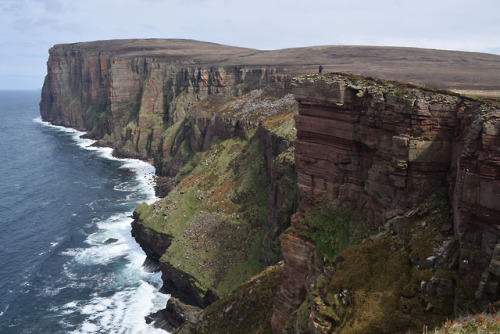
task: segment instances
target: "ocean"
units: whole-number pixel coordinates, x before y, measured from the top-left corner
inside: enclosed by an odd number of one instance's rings
[[[0,333],[167,333],[145,323],[144,316],[164,307],[169,297],[159,292],[162,283],[159,273],[148,272],[142,266],[146,256],[132,237],[130,231],[131,215],[135,207],[142,202],[152,203],[156,200],[153,189],[154,168],[143,161],[112,158],[110,149],[90,147],[93,141],[80,138],[81,132],[44,123],[39,116],[40,91],[0,91]]]

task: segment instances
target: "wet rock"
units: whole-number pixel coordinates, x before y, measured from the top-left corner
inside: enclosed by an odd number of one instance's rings
[[[171,296],[167,303],[166,308],[151,314],[146,317],[146,323],[153,323],[154,326],[165,330],[171,332],[180,327],[184,323],[188,321],[196,322],[197,317],[201,310],[199,308],[189,305],[184,304],[177,299]]]
[[[155,260],[148,256],[147,256],[142,265],[143,269],[147,272],[159,272],[160,270],[159,264],[158,261]]]

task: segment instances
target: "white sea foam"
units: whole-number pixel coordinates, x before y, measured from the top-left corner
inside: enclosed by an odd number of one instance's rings
[[[134,185],[130,182],[124,182],[114,186],[114,190],[127,192],[134,190],[135,189]]]
[[[61,252],[62,255],[71,256],[75,257],[76,256],[83,251],[83,248],[69,248]]]
[[[124,215],[117,214],[105,220],[96,222],[98,231],[88,236],[86,243],[92,247],[65,250],[64,254],[74,257],[73,264],[65,266],[67,277],[79,281],[87,278],[70,274],[72,265],[104,265],[111,263],[118,257],[123,257],[127,260],[124,268],[113,276],[105,277],[89,277],[88,280],[99,281],[99,285],[110,291],[116,291],[110,296],[104,297],[97,293],[92,295],[90,299],[65,304],[61,310],[61,314],[69,314],[78,313],[85,316],[86,320],[78,329],[73,332],[78,334],[103,332],[108,333],[166,333],[145,323],[144,317],[149,314],[165,307],[169,296],[159,293],[159,288],[162,284],[160,274],[143,271],[142,265],[146,257],[140,247],[130,235],[130,226],[131,218]],[[110,238],[114,238],[119,240],[108,245],[104,242]],[[75,281],[75,285],[82,284]]]
[[[113,261],[117,258],[125,255],[128,250],[127,246],[123,244],[114,244],[110,245],[95,246],[85,249],[74,258],[79,263],[85,265],[93,265],[97,264],[104,265],[108,264]]]
[[[131,212],[121,212],[105,219],[92,221],[91,225],[97,228],[96,232],[89,235],[86,240],[86,244],[90,247],[67,249],[61,253],[74,258],[64,265],[65,276],[70,280],[67,287],[83,287],[87,281],[99,282],[99,288],[107,292],[103,294],[94,293],[89,299],[69,302],[60,309],[63,314],[79,313],[85,316],[86,320],[74,333],[95,333],[99,332],[112,333],[166,333],[145,323],[144,317],[149,314],[165,307],[169,296],[159,292],[162,283],[160,273],[150,273],[143,270],[142,265],[146,256],[140,247],[130,235]],[[105,158],[122,162],[121,168],[132,170],[135,175],[136,182],[125,182],[116,186],[114,190],[135,192],[141,194],[141,198],[150,204],[157,200],[153,188],[156,181],[155,170],[153,166],[143,161],[131,159],[120,159],[112,156],[112,149],[92,146],[96,141],[81,137],[84,133],[76,130],[52,125],[37,118],[36,121],[71,134],[76,144],[85,149],[95,151],[99,155]],[[107,275],[83,277],[71,270],[80,266],[108,265],[117,261],[124,262],[124,266]],[[134,203],[134,194],[126,195],[127,202]],[[98,199],[90,204],[90,208],[95,208],[101,204]],[[110,243],[105,242],[111,238],[118,240]],[[46,293],[55,293],[58,288]]]
[[[161,333],[165,334],[165,331],[153,328],[144,322],[144,317],[159,306],[166,303],[168,296],[158,297],[153,286],[145,282],[141,282],[140,286],[135,289],[131,290],[118,291],[110,297],[104,298],[97,295],[93,295],[90,301],[85,305],[72,305],[65,310],[73,309],[86,317],[87,321],[72,333],[94,333],[98,332],[115,333]]]
[[[141,192],[147,195],[146,203],[151,204],[159,199],[155,196],[154,187],[156,181],[155,168],[151,165],[143,161],[130,159],[123,159],[124,164],[119,168],[123,168],[131,170],[135,172],[136,178],[140,185],[139,188]]]
[[[112,156],[113,149],[108,147],[99,147],[91,146],[97,141],[81,137],[86,133],[74,129],[56,125],[53,125],[48,122],[42,121],[40,116],[32,121],[34,121],[59,130],[60,131],[72,134],[73,139],[77,145],[88,150],[96,151],[101,156],[108,159],[123,162],[123,164],[120,168],[128,169],[134,171],[136,175],[136,180],[140,182],[139,191],[146,194],[148,199],[146,201],[149,205],[159,199],[154,194],[154,186],[156,181],[155,170],[154,166],[146,162],[135,159],[123,159]]]
[[[70,302],[62,306],[64,307],[61,308],[65,308],[69,309],[74,308],[78,305],[77,304],[75,301],[71,301],[73,302]]]
[[[145,323],[144,318],[148,314],[165,307],[169,296],[159,293],[158,290],[162,283],[160,273],[149,273],[143,270],[142,265],[146,257],[140,247],[130,235],[130,226],[131,218],[124,215],[115,215],[105,220],[97,222],[98,232],[89,235],[86,242],[92,247],[82,249],[75,249],[68,252],[74,255],[74,261],[81,265],[104,264],[110,263],[120,255],[127,259],[125,267],[114,276],[99,284],[106,285],[110,288],[114,287],[114,294],[104,297],[99,294],[93,294],[89,300],[69,303],[64,306],[64,314],[79,313],[85,316],[86,322],[73,332],[78,334],[102,332],[109,333],[166,333]],[[111,237],[119,240],[110,244],[103,243]]]

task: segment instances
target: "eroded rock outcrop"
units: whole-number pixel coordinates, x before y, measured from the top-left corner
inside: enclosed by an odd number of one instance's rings
[[[295,95],[299,105],[299,113],[296,117],[297,137],[295,149],[301,212],[305,212],[320,202],[327,202],[339,209],[355,209],[362,213],[370,226],[375,227],[383,225],[399,211],[412,209],[440,187],[447,187],[453,210],[453,225],[460,247],[458,270],[460,274],[460,293],[474,299],[471,293],[479,289],[475,301],[484,304],[480,299],[497,300],[500,294],[496,286],[494,249],[499,240],[500,212],[500,161],[498,156],[500,141],[500,110],[492,105],[451,93],[406,84],[340,75],[299,77],[295,82]],[[291,315],[284,311],[304,300],[304,291],[310,288],[307,281],[295,292],[284,287],[294,283],[284,274],[281,288],[277,296],[273,321],[273,332],[280,332]],[[300,245],[309,244],[306,238],[293,244],[283,243],[283,254],[291,254]],[[285,274],[295,259],[285,257]],[[403,229],[411,227],[398,224]],[[308,266],[318,265],[309,261]],[[308,275],[315,276],[311,270]],[[483,284],[479,285],[482,276]]]
[[[161,233],[161,231],[157,231],[152,229],[145,228],[143,225],[143,221],[138,213],[137,209],[133,214],[133,221],[131,225],[131,234],[141,246],[147,256],[156,261],[158,261],[168,248],[172,242],[173,236],[166,233]],[[143,206],[147,205],[144,202],[142,205]]]
[[[269,98],[264,95],[277,92],[264,90],[251,92],[228,104],[224,102],[225,110],[233,110],[232,103],[238,103],[238,110],[252,108],[239,118],[242,124],[245,118],[267,113],[256,128],[240,127],[241,133],[234,133],[226,138],[217,136],[217,141],[208,148],[195,154],[173,177],[179,182],[166,197],[153,205],[140,205],[134,214],[133,233],[147,242],[143,248],[148,251],[147,240],[158,240],[161,235],[172,241],[165,249],[161,248],[160,267],[165,288],[183,301],[204,308],[218,298],[225,296],[240,283],[268,265],[274,264],[281,259],[278,235],[290,225],[290,215],[296,210],[296,178],[292,144],[294,139],[293,117],[295,113],[295,102],[289,93]],[[185,128],[196,133],[196,122]]]
[[[282,281],[274,303],[275,306],[271,321],[274,332],[280,332],[283,328],[285,324],[291,317],[291,315],[302,303],[311,290],[311,286],[319,272],[317,265],[317,255],[314,244],[294,233],[289,232],[284,234],[281,242],[285,267],[281,277]]]
[[[163,49],[159,46],[151,47],[151,51],[157,49],[157,53],[141,49],[141,41],[136,40],[126,45],[119,41],[110,41],[101,46],[99,42],[55,45],[51,50],[47,66],[48,71],[42,91],[40,110],[43,119],[52,123],[87,131],[90,136],[100,140],[101,144],[116,148],[116,155],[145,159],[153,159],[162,153],[157,162],[169,160],[171,148],[162,146],[164,130],[191,115],[190,107],[210,95],[226,93],[236,96],[264,84],[269,84],[284,87],[289,83],[289,77],[273,67],[259,66],[226,66],[200,59],[200,54],[192,55],[192,61],[182,62],[183,56],[169,56],[169,52],[175,54],[176,43],[163,41]],[[232,136],[225,125],[226,120],[214,117],[214,113],[205,112],[198,121],[199,133],[191,133],[191,145],[194,152],[207,148],[213,136]],[[210,44],[211,52],[222,52],[227,48]],[[239,53],[239,48],[232,48],[230,54]],[[162,173],[164,165],[157,169]],[[207,134],[206,139],[199,134]]]

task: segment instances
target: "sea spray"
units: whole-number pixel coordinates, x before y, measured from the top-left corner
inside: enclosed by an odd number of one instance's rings
[[[2,152],[3,184],[0,194],[2,221],[0,283],[2,287],[0,309],[0,333],[166,333],[145,323],[144,316],[165,306],[169,296],[158,292],[162,284],[160,274],[143,270],[142,265],[146,256],[130,234],[131,215],[135,207],[143,202],[151,203],[156,200],[153,189],[154,181],[154,168],[143,161],[113,158],[111,149],[91,146],[95,141],[81,137],[82,132],[48,124],[35,118],[39,96],[33,93],[27,106],[22,92],[9,110],[0,108],[3,123],[0,135]]]
[[[144,319],[146,315],[165,306],[169,296],[158,292],[162,282],[159,274],[147,272],[141,267],[147,257],[130,234],[131,211],[127,211],[96,222],[97,231],[89,235],[85,241],[91,247],[87,248],[70,250],[65,254],[74,257],[66,268],[71,278],[71,267],[90,265],[110,266],[118,258],[122,258],[126,264],[111,275],[100,279],[100,292],[93,293],[90,299],[83,302],[71,302],[63,306],[64,314],[77,313],[87,318],[74,333],[93,333],[105,331],[107,333],[165,333],[146,324]],[[112,148],[93,146],[94,140],[82,137],[85,133],[71,129],[52,125],[42,122],[47,125],[72,134],[72,138],[78,146],[90,151],[94,151],[103,158],[121,162],[120,168],[131,170],[135,175],[135,181],[127,181],[114,186],[115,190],[129,192],[125,200],[127,204],[141,200],[150,204],[158,199],[154,194],[155,170],[153,166],[140,160],[116,158],[112,154]],[[109,239],[117,240],[109,244],[105,243]]]

